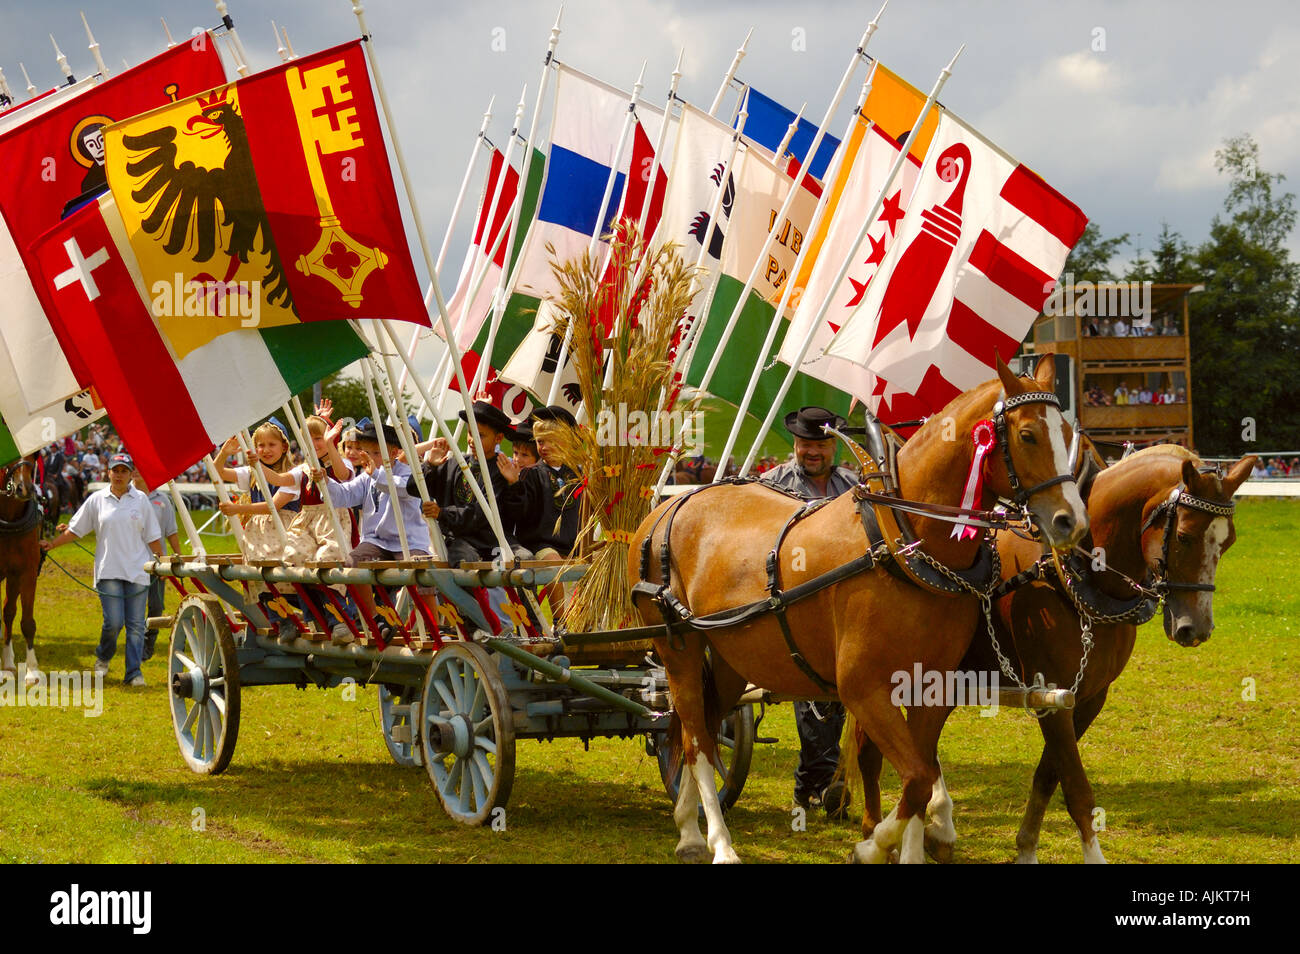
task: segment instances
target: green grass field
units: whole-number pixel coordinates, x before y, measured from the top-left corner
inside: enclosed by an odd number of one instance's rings
[[[123,688],[121,644],[109,673],[102,716],[87,719],[79,709],[0,708],[0,860],[29,862],[483,861],[488,862],[671,861],[676,834],[655,764],[640,741],[595,740],[588,753],[577,740],[522,744],[504,831],[464,829],[445,817],[423,770],[396,767],[383,745],[374,689],[319,691],[277,687],[245,691],[238,749],[225,775],[201,778],[188,771],[176,748],[168,711],[162,652],[145,666],[147,689]],[[1291,862],[1300,829],[1300,748],[1295,741],[1300,662],[1300,597],[1293,586],[1300,553],[1300,502],[1249,500],[1238,506],[1238,542],[1219,568],[1215,638],[1197,649],[1181,649],[1165,638],[1157,621],[1143,628],[1131,663],[1081,748],[1099,804],[1106,812],[1101,844],[1110,862]],[[957,862],[1008,862],[1041,740],[1032,718],[1005,709],[993,719],[959,709],[941,743],[941,755],[956,807]],[[770,708],[759,732],[781,741],[756,747],[748,785],[728,824],[744,861],[842,862],[856,837],[856,824],[811,817],[805,831],[792,831],[791,776],[797,753],[791,706]],[[89,670],[101,622],[97,597],[47,565],[38,588],[38,653],[43,670]],[[1080,845],[1058,794],[1045,823],[1038,857],[1044,862],[1079,863]],[[70,545],[54,553],[74,574],[89,581],[90,557]],[[896,798],[897,780],[886,770],[885,808]],[[1255,701],[1241,697],[1246,679],[1254,680]]]

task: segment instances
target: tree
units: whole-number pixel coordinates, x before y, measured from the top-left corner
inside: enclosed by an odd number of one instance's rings
[[[1162,228],[1155,247],[1147,258],[1145,251],[1140,248],[1124,280],[1131,281],[1147,281],[1170,284],[1200,282],[1199,269],[1194,259],[1193,250],[1178,232],[1171,230],[1168,223],[1161,221]]]
[[[1191,297],[1191,344],[1194,426],[1197,445],[1205,451],[1224,455],[1291,446],[1300,440],[1300,421],[1294,411],[1300,399],[1295,369],[1300,363],[1300,331],[1296,319],[1300,298],[1300,265],[1291,261],[1285,242],[1296,224],[1295,194],[1279,190],[1285,177],[1260,170],[1258,146],[1249,135],[1228,139],[1216,155],[1216,168],[1230,179],[1222,216],[1216,214],[1208,240],[1194,253],[1194,265],[1203,277],[1205,292]]]
[[[1067,259],[1063,270],[1064,276],[1072,276],[1073,281],[1112,282],[1119,279],[1109,264],[1123,246],[1129,244],[1129,233],[1124,233],[1109,239],[1102,238],[1100,229],[1095,222],[1089,222]]]
[[[326,377],[322,382],[322,395],[333,402],[333,420],[350,418],[355,421],[372,417],[370,405],[363,380],[340,371]],[[403,402],[409,414],[416,409],[418,402],[408,388],[403,391]],[[311,389],[297,395],[305,410],[311,413]],[[377,390],[376,397],[383,418],[387,420],[388,414],[381,395]]]

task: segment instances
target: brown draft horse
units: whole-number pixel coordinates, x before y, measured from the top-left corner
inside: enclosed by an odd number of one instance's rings
[[[37,501],[38,488],[34,484],[34,455],[15,462],[0,470],[0,580],[6,589],[3,610],[3,647],[0,651],[0,672],[16,673],[12,647],[13,623],[20,597],[22,604],[21,630],[26,643],[26,685],[34,685],[40,677],[34,646],[36,627],[33,612],[37,579],[41,560],[40,547],[41,519]]]
[[[903,780],[903,799],[888,820],[854,851],[880,861],[900,842],[903,861],[923,862],[922,829],[926,806],[938,773],[936,746],[941,721],[922,717],[908,722],[890,701],[891,675],[920,663],[927,670],[947,671],[961,661],[981,610],[979,600],[971,595],[940,595],[879,568],[844,579],[813,597],[790,605],[785,613],[802,657],[821,678],[835,684],[838,696],[878,743]],[[1087,513],[1069,474],[1070,430],[1057,408],[1043,399],[1054,383],[1051,357],[1039,362],[1034,381],[1019,380],[998,360],[998,378],[959,396],[921,428],[898,455],[899,492],[907,500],[954,506],[960,502],[973,456],[971,430],[1006,395],[1006,458],[1029,491],[1028,510],[1052,546],[1071,547],[1087,530]],[[742,695],[747,680],[781,695],[812,698],[828,696],[794,660],[777,620],[770,614],[725,630],[654,638],[655,647],[666,668],[675,710],[681,721],[685,771],[674,815],[680,834],[676,855],[687,861],[738,862],[719,804],[713,776],[715,724]],[[697,617],[767,598],[765,560],[800,502],[761,484],[720,484],[703,491],[708,501],[668,501],[651,513],[634,535],[629,555],[629,577],[640,580],[639,545],[649,534],[654,548],[662,544],[661,514],[677,505],[672,534],[670,593]],[[789,588],[832,570],[867,552],[868,541],[854,495],[844,494],[794,524],[779,547],[780,581]],[[912,520],[923,551],[947,567],[965,570],[978,562],[982,539],[954,539],[951,524],[926,516]],[[997,496],[1014,494],[1004,457],[997,450],[986,460],[984,493],[974,506],[988,508]],[[708,842],[700,833],[696,814],[701,799],[708,825]],[[648,621],[658,616],[647,597],[639,596],[639,608]],[[706,686],[704,660],[707,647],[712,647],[711,686]],[[650,577],[659,579],[657,560]]]
[[[1087,501],[1094,554],[1104,555],[1104,568],[1092,581],[1104,596],[1086,602],[1095,616],[1106,597],[1113,616],[1127,615],[1141,622],[1154,613],[1154,601],[1142,615],[1132,581],[1141,582],[1149,597],[1162,596],[1167,638],[1187,648],[1207,641],[1213,628],[1212,607],[1213,580],[1220,557],[1235,542],[1231,498],[1250,474],[1256,458],[1245,456],[1221,477],[1182,446],[1164,445],[1141,450],[1097,475]],[[1105,863],[1093,825],[1094,797],[1076,744],[1103,708],[1111,684],[1120,676],[1133,650],[1138,625],[1131,619],[1092,623],[1092,644],[1073,711],[1055,711],[1038,720],[1045,742],[1016,841],[1018,863],[1037,863],[1036,850],[1044,814],[1059,782],[1068,811],[1080,834],[1085,863]],[[1025,682],[1040,672],[1048,684],[1071,687],[1080,671],[1083,628],[1079,611],[1049,571],[1048,578],[1024,583],[997,601],[997,637],[1014,667]],[[1033,567],[1043,554],[1037,543],[1003,531],[997,537],[1003,575],[1008,580]],[[929,807],[933,819],[925,843],[940,857],[949,857],[955,833],[951,826],[951,802],[940,778]],[[859,763],[865,782],[864,832],[880,820],[879,751],[859,734]],[[999,663],[985,631],[981,626],[960,668],[966,672],[999,672]]]

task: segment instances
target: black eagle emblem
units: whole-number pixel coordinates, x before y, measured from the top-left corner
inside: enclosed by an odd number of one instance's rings
[[[188,160],[177,164],[176,127],[166,126],[143,134],[123,136],[124,146],[141,157],[127,164],[127,172],[142,183],[130,193],[136,202],[153,204],[151,213],[141,223],[145,231],[162,241],[167,254],[176,255],[197,245],[191,260],[205,264],[216,256],[221,238],[219,224],[230,231],[220,251],[231,258],[222,281],[230,281],[241,264],[246,264],[254,251],[269,256],[262,282],[269,303],[289,308],[297,316],[280,256],[271,236],[269,221],[258,189],[245,124],[235,105],[226,100],[228,86],[213,94],[200,98],[200,114],[189,119],[184,134],[210,138],[221,134],[230,150],[222,167],[206,169]]]

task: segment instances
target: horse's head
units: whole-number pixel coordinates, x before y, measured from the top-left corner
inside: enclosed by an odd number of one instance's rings
[[[1154,569],[1156,588],[1164,597],[1164,623],[1167,636],[1181,646],[1192,647],[1208,640],[1213,629],[1212,600],[1217,565],[1223,553],[1235,542],[1233,494],[1251,473],[1257,458],[1249,455],[1232,466],[1226,476],[1220,477],[1216,468],[1199,467],[1195,459],[1184,459],[1180,472],[1181,482],[1171,490],[1147,501],[1143,511],[1142,550],[1147,566]]]
[[[13,462],[0,470],[0,494],[25,502],[35,496],[35,454]]]
[[[1088,530],[1088,515],[1073,476],[1073,430],[1063,417],[1054,391],[1055,367],[1052,355],[1045,355],[1038,361],[1033,380],[1016,377],[998,356],[996,365],[1003,393],[992,409],[998,447],[987,459],[986,473],[991,491],[1024,507],[1050,546],[1059,549],[1073,547]]]

